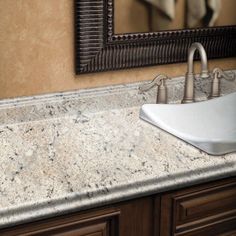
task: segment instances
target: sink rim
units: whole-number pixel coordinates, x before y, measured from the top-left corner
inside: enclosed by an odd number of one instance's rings
[[[203,101],[195,103],[185,104],[145,104],[141,107],[140,112],[140,118],[155,126],[188,143],[210,154],[219,155],[230,153],[236,151],[236,146],[232,152],[231,147],[229,151],[218,152],[220,151],[215,152],[204,148],[201,146],[212,146],[212,148],[215,146],[232,146],[236,144],[235,133],[236,125],[232,127],[234,132],[227,134],[221,126],[219,133],[223,132],[224,134],[222,138],[218,136],[214,137],[210,136],[211,134],[207,137],[199,136],[193,133],[193,134],[180,131],[176,130],[179,128],[175,128],[167,123],[163,120],[159,119],[158,122],[152,118],[153,116],[152,111],[151,113],[151,108],[156,107],[155,109],[160,108],[160,109],[164,108],[164,109],[168,107],[168,110],[171,110],[173,106],[173,108],[181,110],[182,108],[183,110],[188,107],[200,109],[203,109],[202,106],[208,107],[209,104],[218,107],[222,109],[218,104],[221,104],[222,102],[219,103],[219,99],[223,101],[223,103],[228,101],[236,99],[236,92],[234,92],[218,98]],[[234,114],[236,110],[232,109],[232,114]],[[214,112],[212,109],[210,112]],[[236,108],[236,103],[235,106]]]

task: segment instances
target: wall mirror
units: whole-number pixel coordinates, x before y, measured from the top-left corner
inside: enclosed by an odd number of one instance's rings
[[[202,43],[206,49],[209,58],[231,57],[236,56],[236,17],[235,13],[236,5],[236,0],[93,0],[89,1],[85,0],[75,0],[75,26],[76,74],[129,68],[171,63],[182,62],[187,59],[187,51],[191,43],[198,41]]]
[[[153,32],[171,30],[179,30],[189,28],[198,28],[236,25],[236,17],[235,13],[236,5],[236,0],[114,0],[114,30],[115,34],[119,34],[145,32]]]

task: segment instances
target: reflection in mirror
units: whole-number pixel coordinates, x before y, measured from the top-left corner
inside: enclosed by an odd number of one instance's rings
[[[114,0],[115,5],[114,10],[115,17],[114,21],[115,29],[115,34],[146,32],[152,32],[166,30],[171,30],[189,28],[209,27],[218,26],[236,25],[236,16],[235,12],[236,6],[236,0]]]

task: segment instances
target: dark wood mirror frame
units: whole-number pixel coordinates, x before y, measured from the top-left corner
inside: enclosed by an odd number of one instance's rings
[[[114,0],[75,0],[75,54],[76,74],[114,70],[163,64],[182,62],[187,60],[187,51],[190,45],[194,42],[199,42],[203,44],[206,49],[209,58],[213,58],[232,57],[236,56],[236,26],[216,27],[208,28],[190,29],[142,33],[114,34]]]

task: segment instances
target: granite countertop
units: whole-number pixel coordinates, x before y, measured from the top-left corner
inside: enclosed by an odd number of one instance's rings
[[[4,100],[0,101],[0,228],[49,217],[100,206],[125,200],[189,186],[222,178],[236,175],[236,154],[230,154],[222,156],[209,156],[190,145],[139,119],[139,110],[142,104],[155,102],[156,89],[144,94],[138,94],[139,83],[135,84],[124,85],[62,93],[33,97]],[[183,93],[183,78],[177,78],[168,82],[169,92],[169,101],[174,102],[180,101]],[[196,81],[196,94],[199,100],[204,99],[210,88],[210,80]],[[222,90],[224,94],[236,91],[236,82],[222,81]]]

